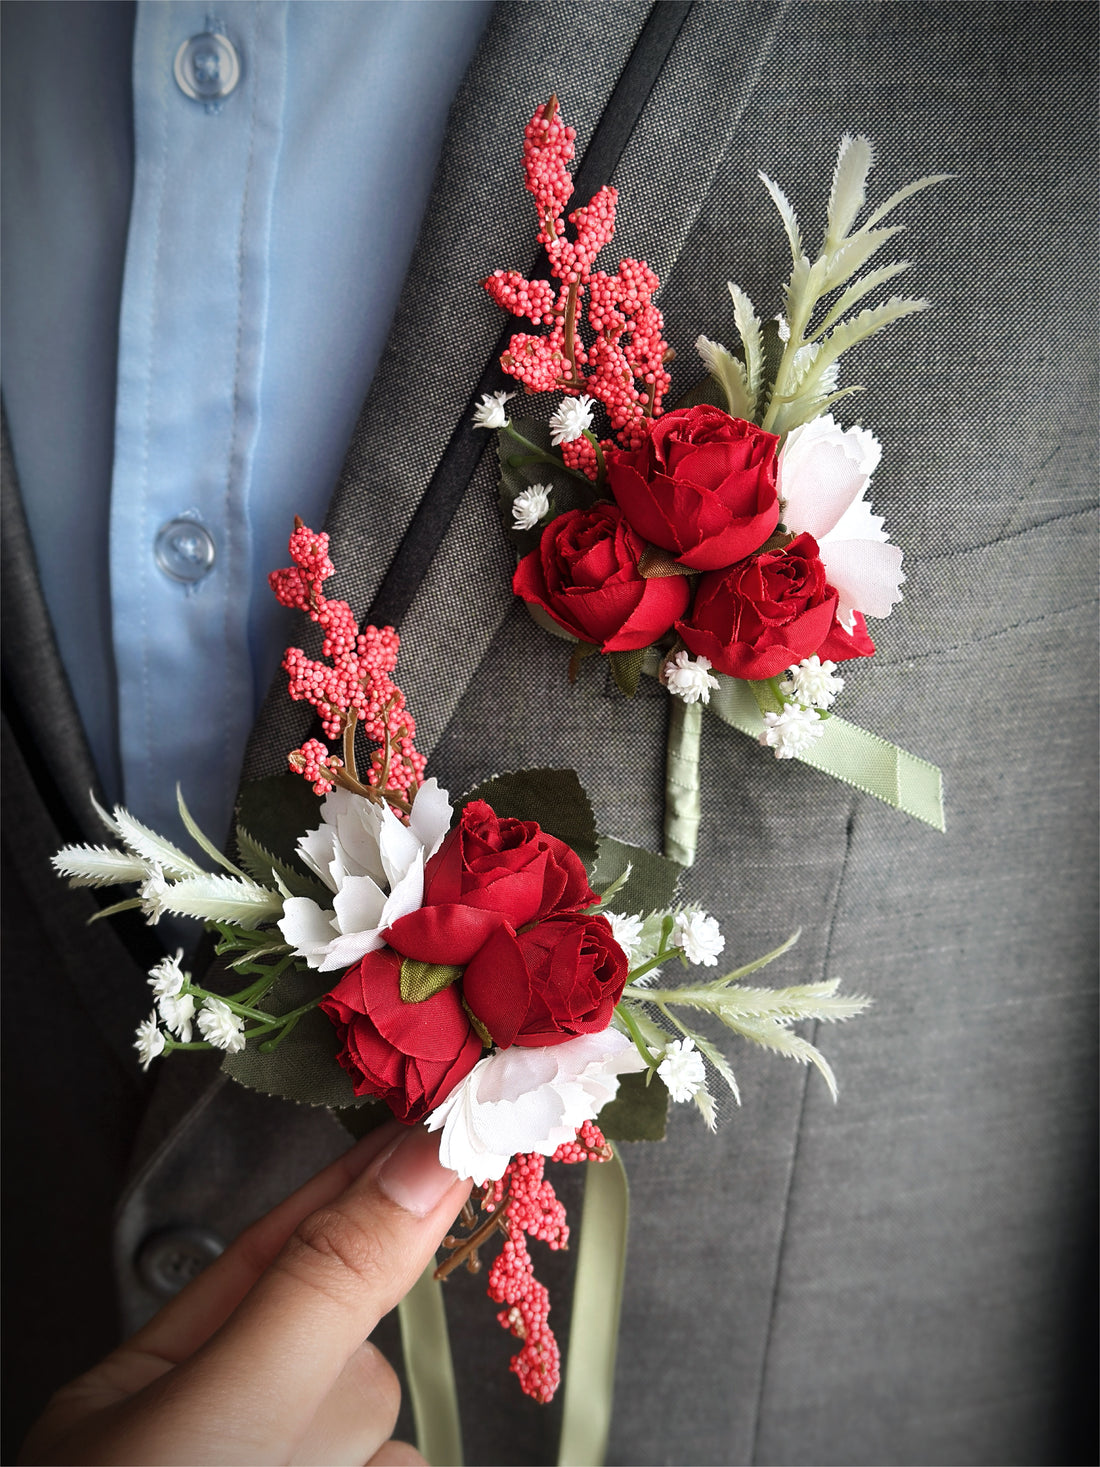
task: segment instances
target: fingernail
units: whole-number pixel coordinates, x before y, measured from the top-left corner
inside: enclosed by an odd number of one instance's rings
[[[421,1217],[430,1214],[456,1181],[457,1173],[441,1165],[438,1158],[439,1138],[417,1125],[399,1139],[379,1160],[374,1171],[374,1179],[380,1190],[402,1209]]]

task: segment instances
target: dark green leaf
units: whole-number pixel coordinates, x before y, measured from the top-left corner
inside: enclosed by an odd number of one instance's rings
[[[606,837],[599,837],[599,855],[592,882],[597,891],[604,890],[623,873],[628,863],[632,868],[630,877],[609,902],[608,908],[623,915],[659,911],[671,906],[675,902],[678,882],[683,869],[678,863],[651,851]]]
[[[728,412],[728,403],[724,389],[715,377],[707,375],[679,398],[674,405],[675,410],[681,410],[705,404],[720,408],[724,412]]]
[[[576,774],[573,770],[532,769],[496,776],[479,786],[462,800],[463,805],[477,799],[485,800],[498,815],[536,822],[545,830],[563,841],[572,848],[591,871],[596,861],[598,840],[591,806]]]
[[[305,1014],[278,1048],[265,1052],[260,1038],[250,1041],[239,1054],[225,1054],[221,1068],[237,1082],[253,1090],[312,1105],[341,1109],[355,1107],[366,1101],[355,1096],[350,1078],[337,1061],[338,1039],[334,1024],[318,1009]],[[284,1013],[331,988],[333,975],[290,969],[280,978],[265,1001],[264,1008],[275,1014]]]
[[[612,652],[607,655],[616,685],[627,698],[634,698],[645,654],[645,648],[630,651]]]
[[[403,957],[401,964],[399,984],[401,1001],[408,1003],[422,1002],[438,993],[455,982],[462,974],[464,970],[461,966],[429,963]]]
[[[350,1108],[334,1109],[333,1115],[354,1139],[359,1139],[393,1118],[392,1113],[386,1104],[381,1101],[368,1097]]]
[[[617,1097],[599,1112],[597,1123],[607,1139],[617,1141],[653,1141],[663,1139],[666,1133],[669,1098],[667,1089],[658,1076],[654,1075],[647,1086],[645,1073],[634,1072],[621,1077]]]
[[[259,846],[296,870],[302,870],[295,854],[298,837],[321,824],[320,801],[307,781],[299,775],[288,772],[282,775],[246,782],[241,788],[236,814],[238,822]]]

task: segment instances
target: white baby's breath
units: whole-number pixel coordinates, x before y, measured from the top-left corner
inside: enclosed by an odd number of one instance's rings
[[[174,995],[166,994],[158,998],[157,1005],[161,1020],[169,1031],[180,1041],[186,1043],[190,1042],[192,1037],[192,1022],[195,1011],[195,1001],[192,993]]]
[[[760,745],[772,748],[777,759],[787,759],[799,756],[806,752],[824,732],[824,725],[816,709],[787,704],[781,712],[765,712],[764,717],[765,727],[759,736]]]
[[[178,995],[187,979],[187,975],[182,971],[181,964],[184,949],[178,948],[174,956],[164,956],[149,972],[148,981],[156,999]]]
[[[725,940],[716,919],[700,911],[688,910],[680,913],[675,918],[671,939],[674,945],[682,948],[689,962],[705,966],[716,966],[719,954],[724,950]]]
[[[670,1098],[675,1102],[691,1101],[701,1089],[705,1089],[706,1073],[702,1058],[697,1051],[691,1038],[669,1042],[657,1071],[669,1092]]]
[[[198,1027],[203,1036],[213,1047],[236,1054],[245,1048],[245,1040],[243,1034],[244,1020],[230,1009],[226,1003],[214,997],[206,997],[197,1016]]]
[[[473,414],[473,427],[495,430],[504,427],[508,420],[504,405],[513,398],[516,394],[502,390],[491,393],[483,394]]]
[[[687,650],[681,650],[664,664],[663,679],[670,692],[688,704],[700,701],[704,704],[709,704],[710,692],[719,688],[719,682],[709,673],[713,663],[703,655],[693,659]]]
[[[585,394],[575,398],[565,398],[551,417],[549,423],[552,443],[556,446],[577,440],[592,427],[594,399]]]
[[[137,1028],[134,1046],[138,1053],[143,1070],[147,1070],[152,1060],[162,1053],[165,1047],[165,1035],[158,1026],[158,1017],[155,1009]]]
[[[632,961],[639,946],[644,918],[641,914],[624,915],[607,911],[606,916],[611,926],[614,939],[626,954],[628,961]]]
[[[513,524],[516,529],[524,531],[534,530],[548,513],[551,489],[549,485],[535,484],[517,494],[512,503]]]
[[[780,685],[783,694],[805,707],[810,707],[822,710],[829,709],[844,686],[844,678],[835,675],[836,663],[830,660],[823,661],[815,654],[788,668],[783,675]]]

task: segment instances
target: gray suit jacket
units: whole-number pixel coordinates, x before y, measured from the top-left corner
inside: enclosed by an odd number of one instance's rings
[[[679,7],[570,2],[500,5],[458,97],[431,204],[386,354],[360,420],[329,515],[341,597],[401,611],[402,679],[435,773],[456,795],[492,772],[539,762],[578,768],[605,832],[659,849],[666,698],[653,686],[629,704],[595,665],[570,689],[560,649],[510,597],[510,553],[497,523],[492,456],[463,425],[504,323],[476,282],[496,266],[531,266],[533,229],[517,166],[519,133],[535,102],[556,90],[583,146],[599,126],[621,202],[614,252],[643,256],[661,273],[667,333],[681,348],[679,386],[690,385],[695,335],[732,338],[726,279],[775,311],[787,244],[756,169],[781,180],[807,221],[819,214],[839,135],[863,130],[878,143],[880,195],[926,170],[958,177],[909,207],[916,284],[936,310],[881,337],[849,370],[872,384],[857,408],[885,445],[874,504],[907,552],[905,601],[881,627],[879,654],[850,668],[844,714],[943,766],[950,824],[945,838],[800,765],[791,768],[713,721],[704,731],[704,835],[687,890],[720,918],[734,958],[751,958],[800,925],[804,936],[774,981],[834,977],[876,1000],[868,1016],[820,1037],[841,1078],[836,1108],[816,1077],[755,1053],[733,1052],[745,1102],[712,1137],[680,1106],[665,1143],[626,1147],[633,1216],[610,1463],[1024,1463],[1090,1460],[1080,1410],[1094,1192],[1095,785],[1093,777],[1095,286],[1092,7],[750,0]],[[15,1247],[37,1268],[31,1333],[14,1371],[26,1407],[110,1342],[108,1247],[128,1327],[156,1306],[166,1267],[237,1231],[347,1143],[332,1118],[225,1085],[209,1065],[181,1057],[143,1084],[128,1045],[146,1002],[139,928],[121,936],[80,925],[91,903],[46,881],[42,863],[83,821],[79,743],[12,510],[9,555],[22,574],[7,630],[15,748],[9,757],[9,1001],[22,1005],[11,1061],[13,1146],[33,1177],[17,1195]],[[469,1463],[555,1461],[558,1415],[521,1397],[506,1369],[510,1346],[476,1280],[459,1275],[447,1285]],[[246,777],[278,772],[307,727],[277,687],[251,740]],[[545,1256],[560,1337],[568,1333],[569,1257]],[[124,1188],[110,1244],[111,1193]],[[44,1075],[41,1036],[56,1050]]]

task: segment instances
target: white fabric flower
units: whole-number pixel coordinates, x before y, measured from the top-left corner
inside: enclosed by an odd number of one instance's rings
[[[214,997],[207,997],[198,1013],[197,1022],[204,1039],[216,1048],[236,1053],[244,1049],[246,1042],[243,1033],[244,1019],[232,1011],[226,1003]]]
[[[149,971],[148,981],[156,999],[178,995],[187,979],[187,975],[182,971],[181,964],[183,949],[179,948],[174,956],[166,956]]]
[[[847,630],[853,629],[855,611],[883,618],[900,599],[902,550],[888,542],[881,516],[875,516],[865,496],[871,477],[881,457],[881,446],[871,432],[857,427],[843,431],[829,414],[791,430],[779,457],[778,488],[784,524],[795,533],[809,532],[817,542],[829,584],[839,592],[837,618]]]
[[[558,1045],[534,1048],[514,1046],[481,1059],[424,1123],[430,1131],[441,1130],[440,1163],[479,1184],[500,1178],[513,1154],[534,1151],[549,1157],[562,1143],[572,1140],[583,1121],[594,1119],[618,1091],[618,1074],[645,1068],[645,1063],[630,1038],[610,1028],[600,1033],[581,1036]]]
[[[159,1027],[157,1014],[155,1009],[137,1028],[134,1046],[138,1053],[143,1070],[147,1070],[152,1060],[161,1054],[165,1047],[165,1036]]]
[[[156,925],[162,916],[169,911],[168,903],[171,887],[160,865],[151,861],[147,866],[147,877],[137,890],[142,912],[149,926]]]
[[[592,427],[594,400],[586,394],[575,398],[564,398],[548,422],[551,429],[551,439],[554,446],[577,440]]]
[[[513,398],[516,394],[502,390],[491,393],[483,394],[473,414],[473,427],[494,430],[504,427],[508,420],[504,405]]]
[[[815,709],[794,705],[787,705],[781,713],[769,712],[764,714],[765,728],[758,737],[762,746],[773,748],[777,759],[788,759],[804,754],[824,732],[824,723]]]
[[[688,650],[682,650],[664,664],[663,679],[670,692],[689,704],[700,701],[709,705],[710,692],[719,688],[719,682],[709,673],[713,663],[703,655],[693,660]]]
[[[332,909],[324,910],[310,898],[286,898],[278,927],[296,954],[321,971],[343,970],[384,945],[380,933],[400,917],[419,909],[423,900],[424,865],[442,841],[450,826],[451,808],[447,793],[431,778],[417,790],[408,827],[387,806],[338,788],[324,798],[321,809],[323,824],[298,840],[299,857],[335,895]]]
[[[610,924],[614,939],[626,954],[628,962],[632,962],[641,939],[641,931],[644,919],[641,914],[624,915],[606,911],[605,915]]]
[[[551,489],[548,485],[536,484],[518,493],[512,503],[513,524],[516,529],[525,531],[534,530],[548,512]]]
[[[670,1098],[675,1102],[689,1101],[705,1086],[706,1076],[703,1061],[690,1037],[667,1044],[664,1053],[664,1057],[658,1067],[657,1072],[669,1091]]]
[[[157,1004],[161,1020],[169,1031],[177,1038],[184,1043],[190,1042],[192,1037],[192,1021],[195,1011],[195,1001],[193,995],[189,994],[166,994],[158,997]]]
[[[785,670],[780,685],[782,692],[804,706],[824,710],[829,709],[844,686],[844,679],[836,674],[836,663],[828,659],[823,663],[816,654]]]
[[[719,954],[724,950],[725,942],[716,919],[702,912],[690,910],[679,913],[675,918],[671,939],[674,945],[682,948],[690,963],[706,966],[716,966]]]

